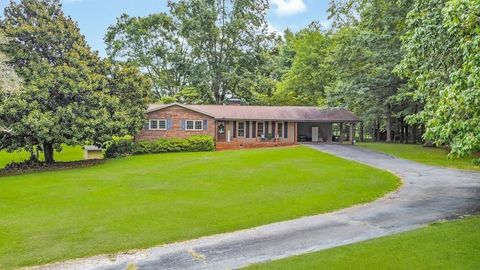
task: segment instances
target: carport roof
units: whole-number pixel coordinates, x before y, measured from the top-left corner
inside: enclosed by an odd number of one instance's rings
[[[187,105],[175,103],[173,104],[154,104],[150,105],[146,112],[148,113],[174,106],[178,106],[210,116],[218,120],[277,120],[303,122],[357,122],[361,120],[351,112],[345,109],[337,108],[331,108],[321,109],[317,107],[299,106],[254,106],[232,105]]]

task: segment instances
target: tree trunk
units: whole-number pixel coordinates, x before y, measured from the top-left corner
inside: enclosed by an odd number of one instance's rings
[[[400,144],[403,140],[403,123],[401,117],[399,120],[399,130],[398,128],[399,136],[399,142]]]
[[[386,138],[386,142],[390,142],[392,141],[391,136],[391,119],[390,115],[387,115],[387,125],[386,130],[387,134]]]
[[[406,122],[405,124],[405,143],[408,144],[409,142],[409,126]]]
[[[412,126],[412,130],[413,144],[416,144],[417,142],[417,126],[416,124]]]
[[[43,143],[43,150],[46,164],[53,164],[54,162],[54,153],[53,144],[51,143]]]

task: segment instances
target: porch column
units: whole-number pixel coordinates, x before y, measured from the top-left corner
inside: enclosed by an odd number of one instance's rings
[[[343,142],[343,134],[344,130],[342,129],[344,129],[344,125],[343,123],[339,123],[339,127],[340,131],[339,136],[339,143],[342,144]]]
[[[294,143],[297,144],[298,140],[297,122],[294,122]]]
[[[364,142],[364,125],[363,121],[361,122],[360,123],[360,141],[363,142]]]
[[[350,144],[354,144],[355,130],[355,123],[351,122],[353,123],[350,123],[350,129],[349,140]]]

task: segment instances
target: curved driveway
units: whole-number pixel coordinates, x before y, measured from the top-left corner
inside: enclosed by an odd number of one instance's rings
[[[400,190],[372,203],[353,207],[335,212],[266,225],[250,229],[166,245],[115,256],[99,256],[39,267],[43,269],[124,269],[129,265],[134,265],[139,269],[232,269],[251,264],[320,250],[414,229],[437,220],[454,218],[480,212],[480,173],[428,166],[378,153],[352,146],[312,144],[308,147],[357,161],[379,168],[391,171],[402,177],[404,184]]]

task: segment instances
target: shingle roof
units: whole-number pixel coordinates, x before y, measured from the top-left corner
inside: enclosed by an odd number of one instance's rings
[[[298,106],[247,106],[217,105],[187,105],[173,103],[175,104],[154,104],[150,105],[146,112],[148,113],[172,106],[179,106],[207,115],[220,120],[222,119],[229,120],[276,120],[291,121],[330,122],[334,121],[343,122],[356,122],[361,120],[351,112],[345,109],[333,108],[321,109],[316,107]]]

